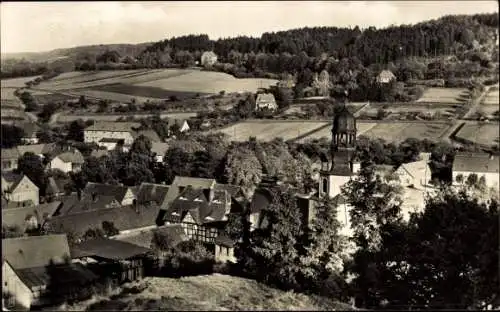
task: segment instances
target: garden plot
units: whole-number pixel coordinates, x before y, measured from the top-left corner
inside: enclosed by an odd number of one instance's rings
[[[420,99],[417,100],[417,102],[429,102],[436,103],[457,104],[461,104],[466,103],[470,96],[468,89],[464,88],[428,88]]]

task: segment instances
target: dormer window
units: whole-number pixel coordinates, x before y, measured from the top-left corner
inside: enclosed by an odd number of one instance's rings
[[[175,216],[179,216],[181,215],[177,212],[173,212],[172,215]]]
[[[188,199],[182,196],[178,198],[181,200],[186,200]]]
[[[212,202],[216,204],[220,204],[223,202],[221,200],[217,199],[216,199]]]
[[[207,216],[206,218],[205,216],[205,220],[209,221],[213,221],[214,220],[211,216]]]
[[[197,198],[193,201],[198,202],[202,202],[204,201],[199,198]]]

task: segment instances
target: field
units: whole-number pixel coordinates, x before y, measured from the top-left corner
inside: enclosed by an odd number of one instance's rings
[[[319,139],[325,137],[329,139],[331,138],[331,126],[330,126],[319,129],[318,131],[317,131],[309,135],[298,140],[296,141],[299,143],[303,143],[310,140]],[[358,136],[364,134],[364,133],[377,125],[376,123],[367,123],[357,122],[357,134]]]
[[[487,147],[494,145],[499,145],[499,126],[496,122],[491,124],[465,124],[456,135],[456,139],[470,143],[476,144]]]
[[[328,125],[329,121],[268,121],[245,121],[230,126],[226,128],[213,131],[216,132],[221,132],[228,135],[232,141],[247,141],[251,136],[255,136],[258,141],[270,141],[279,137],[283,138],[285,141],[294,139],[309,132],[324,126]]]
[[[70,306],[60,307],[59,310],[83,311],[113,310],[130,311],[142,310],[175,311],[187,311],[256,310],[338,310],[354,310],[351,306],[330,299],[283,291],[271,288],[252,280],[218,274],[187,277],[178,279],[168,278],[153,278],[149,277],[139,282],[124,285],[124,290],[111,300],[107,298],[96,298]],[[130,294],[132,289],[138,289],[139,293]]]
[[[32,76],[30,77],[25,77],[6,79],[1,79],[0,84],[2,89],[7,88],[18,88],[25,87],[25,83],[29,81],[31,81],[41,76]]]
[[[142,69],[138,70],[126,70],[87,72],[70,72],[41,83],[32,89],[47,92],[57,92],[76,97],[84,95],[90,98],[106,99],[115,102],[129,102],[134,98],[139,104],[149,100],[168,99],[171,95],[181,99],[193,97],[197,95],[214,94],[224,91],[228,93],[237,92],[254,92],[260,87],[267,87],[278,81],[270,79],[238,79],[224,73],[202,71],[194,69]]]
[[[403,141],[408,138],[422,139],[426,138],[430,140],[437,140],[441,139],[451,125],[443,123],[432,123],[428,122],[424,123],[398,122],[400,123],[378,123],[373,127],[361,134],[370,138],[381,138],[389,142],[398,143]]]
[[[468,90],[464,88],[428,88],[420,99],[417,100],[417,102],[429,102],[438,103],[457,104],[461,104],[466,102],[469,96]]]
[[[442,116],[449,116],[456,115],[456,104],[454,105],[435,103],[412,103],[414,104],[406,103],[384,104],[373,104],[363,110],[361,115],[373,116],[377,115],[379,109],[383,109],[387,113],[398,115],[412,112],[419,113],[438,113]],[[391,117],[389,116],[384,119],[388,119]]]

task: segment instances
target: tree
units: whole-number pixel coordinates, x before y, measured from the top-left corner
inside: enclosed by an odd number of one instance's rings
[[[498,252],[495,252],[499,243],[498,204],[494,201],[488,206],[468,197],[465,191],[444,190],[443,192],[428,202],[423,213],[415,216],[410,222],[411,235],[409,244],[410,252],[407,256],[408,265],[407,282],[412,295],[410,304],[432,308],[482,309],[498,300],[498,274],[491,274],[498,270]]]
[[[242,186],[245,191],[251,190],[260,182],[262,173],[262,167],[254,152],[246,148],[240,148],[238,149],[230,150],[225,158],[224,178],[227,183]]]
[[[119,234],[119,231],[115,226],[113,222],[105,221],[102,222],[102,227],[104,235],[108,237],[109,236],[113,236]]]
[[[243,99],[238,102],[238,104],[235,109],[236,113],[241,117],[239,118],[248,118],[252,115],[255,110],[255,98],[253,94],[249,94],[243,101]]]
[[[28,152],[19,158],[17,171],[22,174],[26,175],[40,190],[40,196],[44,196],[46,187],[48,183],[48,178],[45,172],[45,169],[41,160],[40,157],[31,152]]]
[[[312,82],[312,87],[317,89],[320,96],[329,96],[330,94],[330,90],[331,90],[333,86],[331,82],[330,81],[330,77],[327,71],[323,70],[318,77],[317,73],[314,77],[313,84]]]
[[[147,137],[143,135],[140,135],[140,136],[136,138],[132,144],[132,145],[129,152],[131,154],[135,153],[136,154],[143,155],[149,157],[151,156],[151,151],[152,145],[151,140]]]
[[[43,106],[42,110],[38,115],[38,116],[42,122],[48,122],[54,113],[58,110],[59,106],[56,103],[52,102]]]
[[[21,140],[24,135],[24,133],[23,129],[16,126],[6,124],[2,124],[1,127],[1,147],[4,148],[11,148],[21,144],[22,140]]]
[[[78,103],[81,108],[86,109],[88,106],[88,100],[84,97],[86,96],[82,95],[79,98],[79,99]]]
[[[82,166],[81,174],[83,179],[86,181],[97,183],[108,183],[112,181],[112,177],[110,169],[106,168],[106,164],[101,160],[91,156],[87,158]],[[87,182],[83,183],[84,184]]]
[[[400,195],[401,189],[396,185],[384,182],[379,176],[375,175],[373,165],[367,165],[360,170],[358,176],[344,186],[343,191],[351,208],[350,215],[353,240],[356,246],[350,271],[355,275],[353,286],[359,306],[364,307],[376,307],[382,299],[380,294],[377,290],[382,288],[383,280],[381,275],[386,262],[376,258],[383,246],[385,236],[389,236],[392,229],[400,225],[403,220],[400,209],[401,200]]]
[[[164,158],[165,167],[167,179],[166,183],[170,184],[174,180],[175,176],[189,176],[192,171],[192,154],[186,152],[179,147],[170,148],[167,151]]]
[[[30,92],[25,91],[19,95],[19,99],[22,101],[25,106],[25,111],[30,112],[39,110],[38,109],[38,105],[35,99]]]
[[[80,142],[84,142],[84,130],[86,126],[85,122],[81,119],[80,119],[72,121],[69,125],[68,128],[67,140],[72,140]]]
[[[84,234],[82,238],[85,242],[85,240],[90,240],[98,238],[104,237],[104,233],[102,229],[98,228],[89,228]]]

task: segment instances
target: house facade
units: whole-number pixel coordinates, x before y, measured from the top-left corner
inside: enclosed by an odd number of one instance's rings
[[[101,140],[106,139],[118,139],[123,140],[125,145],[130,145],[133,143],[134,139],[133,131],[141,126],[139,123],[123,122],[97,122],[93,125],[88,127],[84,130],[84,143],[93,143],[100,144]]]
[[[484,153],[483,154],[475,153],[460,153],[455,156],[452,171],[453,182],[456,186],[458,184],[457,177],[461,176],[464,182],[470,174],[476,174],[479,178],[484,177],[487,187],[499,190],[499,181],[500,177],[499,172],[499,156],[492,155]]]
[[[16,203],[19,207],[39,204],[39,188],[25,175],[21,175],[5,172],[7,173],[2,173],[2,196],[10,203]]]
[[[261,93],[256,95],[256,110],[268,109],[271,110],[277,110],[278,108],[274,95],[270,93]]]
[[[55,169],[60,170],[65,173],[73,172],[77,172],[81,171],[82,166],[84,162],[84,158],[82,154],[78,150],[74,149],[74,150],[64,152],[55,156],[48,165],[49,169]]]
[[[407,187],[422,188],[427,187],[431,179],[431,170],[427,160],[423,160],[415,161],[416,162],[405,163],[399,166],[397,170],[393,173],[398,177],[400,182],[402,186]]]

